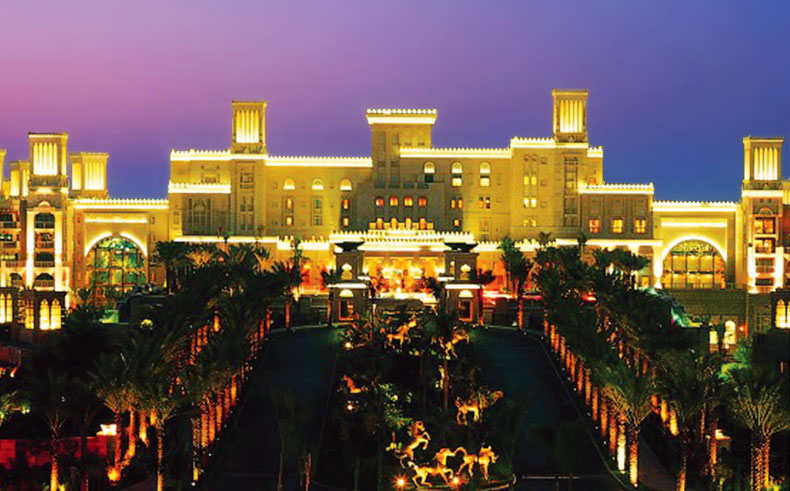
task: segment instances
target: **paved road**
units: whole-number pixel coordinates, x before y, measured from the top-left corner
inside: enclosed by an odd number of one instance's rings
[[[544,479],[557,473],[556,460],[561,460],[560,473],[574,477],[572,488],[590,490],[615,489],[605,467],[581,423],[577,422],[578,415],[537,339],[516,334],[513,330],[491,328],[485,331],[477,330],[472,334],[472,344],[481,362],[483,378],[490,387],[503,390],[507,398],[518,399],[526,395],[529,399],[529,406],[523,417],[517,438],[513,466],[520,483],[519,489],[555,489],[554,479]],[[553,449],[536,440],[535,428],[559,428],[565,440]],[[566,489],[568,481],[564,481],[561,489]]]
[[[274,489],[279,458],[279,441],[277,423],[273,415],[269,394],[273,390],[291,390],[298,406],[312,409],[304,412],[306,432],[310,445],[318,447],[337,348],[337,332],[321,328],[299,330],[291,333],[282,333],[274,336],[263,358],[250,391],[242,406],[233,426],[226,431],[218,463],[205,488],[212,490],[261,490]],[[296,461],[286,464],[286,474],[296,476]],[[296,483],[293,479],[286,484],[286,489],[294,489]]]

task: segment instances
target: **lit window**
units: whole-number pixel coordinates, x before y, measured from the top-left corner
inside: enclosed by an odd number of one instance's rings
[[[384,198],[382,197],[376,197],[375,200],[375,206],[378,207],[383,207],[384,205]]]
[[[397,207],[398,205],[398,201],[399,201],[397,196],[390,196],[389,201],[389,206],[393,207]]]
[[[454,187],[460,187],[462,184],[462,173],[463,171],[461,162],[454,162],[451,167],[451,175],[452,173],[451,185]]]
[[[636,218],[634,221],[634,232],[638,234],[642,234],[646,232],[647,219],[643,218]]]
[[[341,223],[343,227],[348,227],[350,222],[349,219],[349,217],[342,217]]]
[[[488,187],[490,184],[490,178],[491,168],[489,163],[484,162],[480,164],[479,173],[480,171],[480,187]]]
[[[419,221],[419,228],[420,230],[424,230],[427,229],[427,223],[425,218],[420,218]]]
[[[293,224],[293,217],[291,216],[287,216],[285,219],[285,225],[288,226],[292,226]]]
[[[377,218],[376,221],[376,229],[378,229],[380,230],[384,228],[383,218]]]
[[[322,180],[320,179],[314,179],[312,185],[312,190],[322,190],[324,189]]]
[[[351,181],[347,179],[343,179],[340,184],[340,190],[343,191],[350,191],[352,190],[352,186]]]
[[[461,226],[461,220],[459,219],[454,219],[453,222],[453,226],[456,228],[460,228]]]
[[[393,229],[397,229],[397,225],[398,223],[397,218],[392,218],[390,222],[390,228]]]
[[[427,203],[428,201],[426,197],[419,197],[418,200],[418,207],[425,208],[423,207],[427,207]]]
[[[588,220],[588,229],[590,233],[596,234],[600,233],[600,230],[601,222],[599,218],[592,218]]]
[[[347,210],[350,209],[350,200],[348,199],[343,199],[341,202],[342,208],[343,210]]]
[[[453,198],[452,198],[450,203],[450,207],[451,209],[455,209],[456,207],[456,200]]]
[[[424,165],[424,183],[433,183],[434,181],[435,167],[434,163],[430,162],[426,162]]]
[[[490,209],[491,207],[491,198],[488,196],[484,197],[480,196],[478,201],[478,205],[480,209]]]
[[[773,235],[775,232],[775,218],[756,218],[754,221],[754,230],[755,234],[766,234]]]
[[[536,198],[531,198],[531,207],[533,208],[537,207],[537,202]]]
[[[490,196],[486,196],[488,197],[485,197],[485,207],[486,209],[490,209],[491,207],[491,200]]]
[[[292,198],[286,198],[285,201],[285,209],[288,210],[293,210],[294,203]]]
[[[621,218],[613,218],[611,227],[612,233],[618,234],[623,233],[624,224],[624,220]]]
[[[773,254],[774,252],[775,243],[774,239],[756,239],[755,242],[755,252],[763,254]]]
[[[412,207],[413,205],[413,198],[410,196],[405,196],[403,202],[404,206],[408,207]]]
[[[287,179],[284,181],[283,188],[285,190],[294,190],[295,188],[295,184],[293,180],[291,179]]]
[[[407,229],[411,229],[413,224],[412,223],[412,219],[407,217],[405,220],[405,228]]]

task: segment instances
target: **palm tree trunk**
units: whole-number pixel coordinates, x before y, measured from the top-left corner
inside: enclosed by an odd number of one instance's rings
[[[638,483],[638,453],[639,431],[639,426],[629,425],[628,428],[628,450],[629,472],[629,479],[633,487],[636,487]]]
[[[484,311],[483,289],[483,285],[478,285],[481,286],[477,289],[478,305],[478,325],[483,327],[484,323],[484,314],[483,309]]]
[[[715,477],[716,466],[718,461],[717,448],[718,443],[716,438],[717,426],[717,419],[712,416],[708,430],[708,456],[707,471],[711,477]]]
[[[585,404],[589,407],[591,404],[591,395],[592,389],[591,391],[590,374],[590,370],[591,369],[587,368],[584,373],[585,378],[584,383],[584,392]]]
[[[763,488],[768,488],[770,479],[770,438],[766,438],[763,445],[762,450],[762,470],[763,476],[761,481]]]
[[[135,412],[133,408],[130,408],[129,411],[130,417],[128,429],[128,439],[127,448],[124,459],[128,461],[134,457],[136,453],[136,444],[135,421]]]
[[[121,413],[120,411],[115,414],[116,433],[114,437],[114,467],[120,472],[120,464],[122,456],[122,420]]]
[[[599,415],[600,419],[600,423],[601,437],[605,440],[607,434],[608,412],[608,403],[605,397],[603,395],[600,399],[600,413]]]
[[[291,324],[290,315],[290,305],[291,303],[290,298],[286,298],[285,305],[285,325],[286,329],[290,329]]]
[[[191,451],[192,457],[192,481],[195,482],[199,479],[200,473],[200,460],[199,460],[201,440],[201,416],[196,416],[191,418],[190,418],[192,438],[192,447]]]
[[[616,457],[617,443],[617,422],[614,407],[610,407],[609,416],[608,426],[609,430],[609,452],[612,457]]]
[[[520,331],[524,331],[524,315],[523,300],[519,294],[518,299],[518,327]]]
[[[676,491],[685,491],[687,478],[687,467],[688,453],[686,449],[684,444],[681,444],[681,463],[677,478],[676,487]]]
[[[142,442],[147,445],[147,436],[148,424],[145,411],[140,411],[138,415],[139,429],[139,437]]]
[[[165,433],[164,422],[158,417],[156,426],[157,444],[157,491],[163,491],[164,487],[164,475],[163,452]]]
[[[625,419],[621,412],[621,414],[618,419],[617,430],[617,460],[618,470],[621,472],[625,472],[626,468],[626,442],[625,423]]]
[[[598,417],[598,390],[596,386],[591,386],[591,414],[593,421],[597,421]]]
[[[285,460],[284,444],[285,443],[281,442],[279,460],[278,466],[277,483],[277,491],[282,491],[283,489],[284,460]]]
[[[447,412],[449,405],[449,390],[450,380],[448,362],[446,356],[443,361],[444,376],[445,380],[442,388],[443,392],[442,397],[443,395],[443,409]]]
[[[215,439],[215,428],[216,430],[215,421],[215,407],[213,401],[210,396],[207,402],[208,410],[208,441],[210,445]]]
[[[58,464],[57,460],[58,456],[57,447],[57,436],[53,435],[51,442],[51,462],[50,485],[50,490],[57,490],[59,486],[58,475]]]

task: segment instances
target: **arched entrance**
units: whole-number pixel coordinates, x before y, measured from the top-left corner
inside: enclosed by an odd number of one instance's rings
[[[128,239],[121,237],[108,237],[97,242],[91,249],[86,257],[87,284],[94,290],[94,294],[101,297],[119,295],[130,291],[136,286],[146,283],[145,255],[135,243]]]
[[[722,289],[726,287],[725,272],[725,260],[717,248],[709,242],[697,239],[692,239],[677,243],[665,256],[663,263],[663,271],[661,282],[664,288],[673,289]]]

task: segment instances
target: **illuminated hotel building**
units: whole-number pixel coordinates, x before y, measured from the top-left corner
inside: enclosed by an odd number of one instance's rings
[[[468,273],[475,267],[493,270],[499,279],[485,288],[492,293],[502,288],[504,272],[497,247],[503,236],[511,236],[527,254],[534,254],[540,232],[549,233],[556,244],[575,244],[581,231],[587,236],[586,254],[597,248],[625,248],[649,258],[652,265],[637,274],[640,285],[669,289],[689,311],[727,322],[729,330],[761,329],[772,324],[769,292],[785,287],[788,256],[784,253],[790,227],[790,181],[781,179],[782,138],[744,138],[744,173],[741,202],[655,201],[653,184],[612,184],[603,180],[603,148],[588,144],[587,90],[554,90],[551,137],[513,139],[503,148],[446,148],[433,145],[432,130],[438,114],[432,109],[370,109],[365,114],[371,130],[371,154],[357,157],[311,157],[271,155],[267,152],[265,101],[233,101],[230,149],[172,151],[167,200],[117,200],[108,198],[105,180],[107,154],[66,153],[66,134],[30,134],[29,160],[10,162],[10,179],[3,180],[2,221],[2,279],[4,291],[23,292],[14,286],[62,292],[94,285],[103,291],[125,290],[142,281],[162,282],[164,274],[149,265],[149,256],[157,241],[253,243],[269,248],[271,260],[289,258],[292,238],[299,238],[306,257],[304,294],[320,292],[320,270],[335,267],[342,271],[341,295],[346,316],[374,281],[380,297],[400,299],[420,296],[415,283],[423,275],[443,278],[454,302],[471,302],[476,285],[471,284]],[[70,182],[66,170],[71,161]]]

